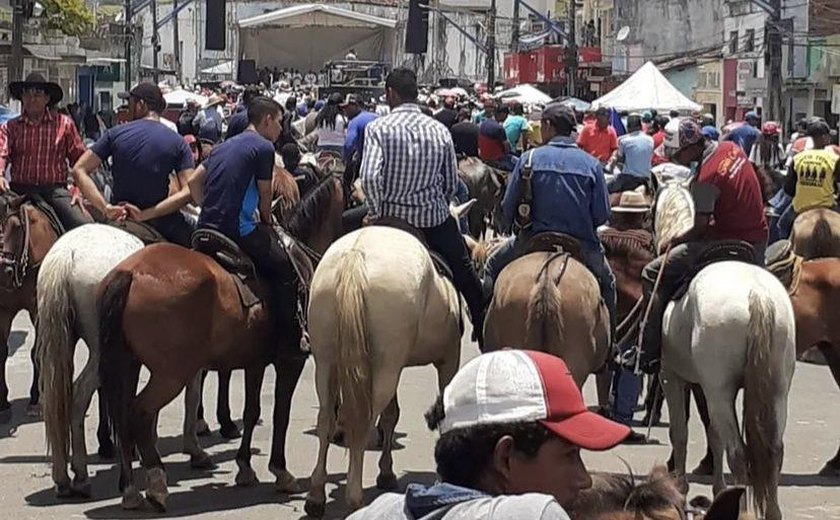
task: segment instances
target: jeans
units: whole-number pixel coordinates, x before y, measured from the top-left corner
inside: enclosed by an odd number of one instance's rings
[[[192,248],[191,239],[194,227],[186,218],[183,214],[178,212],[164,216],[145,222],[154,228],[169,242],[188,248]]]
[[[634,414],[634,408],[638,401],[642,385],[642,378],[631,371],[621,368],[617,368],[614,372],[612,386],[613,397],[612,418],[616,421],[629,426],[632,421]]]
[[[647,182],[646,178],[628,174],[619,174],[607,183],[607,188],[609,193],[618,193],[633,190]]]
[[[248,235],[235,238],[236,242],[251,259],[259,273],[265,278],[271,297],[273,311],[275,339],[280,342],[281,350],[290,353],[298,353],[302,333],[297,311],[298,304],[297,277],[286,250],[271,227],[261,223]],[[283,338],[289,338],[289,342],[283,342]]]
[[[54,210],[66,231],[73,229],[84,224],[93,222],[93,220],[84,212],[80,206],[72,203],[72,198],[66,187],[60,184],[39,186],[37,185],[28,185],[12,183],[10,189],[20,195],[37,195],[44,199]]]

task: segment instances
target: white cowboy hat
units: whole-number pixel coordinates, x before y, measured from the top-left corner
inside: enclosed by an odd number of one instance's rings
[[[644,213],[650,211],[650,205],[643,194],[635,191],[626,191],[621,193],[619,205],[611,208],[611,212],[622,213]]]

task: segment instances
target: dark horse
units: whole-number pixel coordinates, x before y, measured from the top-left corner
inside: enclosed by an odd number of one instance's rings
[[[252,433],[260,414],[260,391],[266,365],[273,364],[277,373],[275,392],[274,425],[270,470],[277,478],[278,490],[296,490],[296,480],[287,470],[284,450],[292,396],[305,362],[277,362],[276,338],[272,338],[269,311],[261,304],[244,309],[232,276],[208,256],[170,244],[157,244],[138,251],[114,268],[101,284],[99,303],[101,320],[102,350],[100,374],[108,401],[108,415],[113,423],[120,449],[121,465],[120,485],[124,508],[138,508],[142,501],[135,486],[131,464],[135,442],[147,473],[147,498],[157,509],[164,510],[168,493],[163,465],[156,447],[155,419],[158,411],[188,386],[187,410],[197,408],[200,371],[205,368],[217,370],[245,369],[246,385],[243,440],[236,458],[240,470],[236,478],[237,485],[256,483],[256,476],[250,464]],[[328,176],[295,209],[288,226],[289,231],[314,251],[311,255],[315,261],[340,233],[343,196],[340,181]],[[148,384],[135,396],[141,365],[145,365],[151,374]]]

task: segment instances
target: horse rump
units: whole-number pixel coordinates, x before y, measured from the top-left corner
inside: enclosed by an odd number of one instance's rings
[[[550,263],[554,258],[550,258],[540,271],[537,282],[532,289],[529,297],[526,321],[525,341],[522,348],[532,349],[542,351],[548,351],[552,345],[559,345],[563,336],[562,307],[559,289],[554,278],[551,274]]]

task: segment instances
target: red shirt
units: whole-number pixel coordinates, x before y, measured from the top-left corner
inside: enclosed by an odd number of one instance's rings
[[[755,170],[742,149],[732,142],[721,142],[713,153],[703,161],[695,182],[716,186],[719,192],[713,213],[713,220],[708,233],[708,238],[721,240],[736,239],[752,243],[768,240],[768,227],[765,216],[761,187]]]
[[[664,130],[660,130],[655,133],[652,137],[654,141],[654,148],[657,148],[662,145],[666,136]]]
[[[603,131],[595,124],[593,125],[585,125],[580,134],[577,143],[579,147],[597,159],[602,163],[606,163],[618,148],[616,131],[609,125]]]
[[[0,172],[4,172],[7,164],[11,164],[11,180],[15,183],[42,186],[56,184],[66,184],[69,170],[86,150],[73,121],[67,116],[48,110],[39,122],[32,121],[25,114],[0,126]]]

